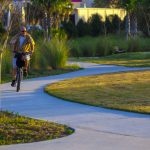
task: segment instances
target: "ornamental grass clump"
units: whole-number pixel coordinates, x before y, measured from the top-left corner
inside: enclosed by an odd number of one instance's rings
[[[53,39],[49,42],[45,43],[43,49],[44,47],[44,49],[46,56],[45,56],[48,60],[48,62],[52,69],[54,69],[63,68],[66,64],[66,63],[68,56],[69,48],[67,44],[66,40],[60,40],[56,38]]]
[[[2,74],[8,73],[12,73],[11,72],[12,64],[11,66],[12,62],[12,54],[10,50],[6,49],[5,49],[3,53],[2,60]],[[1,46],[0,45],[0,47],[1,47]]]
[[[47,69],[49,67],[48,62],[48,60],[45,56],[45,52],[44,47],[43,49],[44,44],[42,40],[40,40],[36,43],[35,52],[33,54],[31,61],[31,68],[33,69],[37,69],[35,70],[40,69]]]

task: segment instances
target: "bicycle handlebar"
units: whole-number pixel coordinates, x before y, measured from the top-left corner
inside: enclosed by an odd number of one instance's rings
[[[21,52],[13,51],[13,53],[18,54],[26,55],[30,54],[31,56],[32,52]]]

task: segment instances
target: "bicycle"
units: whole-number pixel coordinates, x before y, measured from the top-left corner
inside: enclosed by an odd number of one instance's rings
[[[21,83],[21,80],[23,80],[23,68],[25,65],[25,61],[24,56],[29,54],[30,55],[32,54],[30,53],[22,53],[24,52],[18,53],[17,51],[16,56],[17,60],[16,61],[17,70],[16,79],[16,84],[17,84],[16,88],[16,92],[19,92]]]
[[[23,59],[24,53],[16,53],[16,59],[17,57],[16,64],[17,68],[15,69],[17,69],[16,76],[16,84],[17,84],[16,88],[16,92],[19,92],[21,83],[21,80],[23,80],[23,68],[25,64],[25,61]]]

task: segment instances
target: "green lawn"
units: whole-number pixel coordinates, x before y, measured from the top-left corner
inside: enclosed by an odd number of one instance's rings
[[[41,141],[46,140],[50,140],[66,136],[71,134],[74,132],[73,129],[70,128],[64,125],[61,125],[54,123],[46,121],[38,120],[33,119],[21,116],[20,116],[17,114],[13,114],[8,112],[4,112],[0,111],[0,145],[4,145],[22,143],[27,143]]]
[[[91,76],[76,78],[69,80],[67,80],[52,84],[46,87],[45,90],[48,93],[54,96],[67,100],[80,103],[96,106],[109,108],[136,112],[143,113],[150,113],[150,71],[137,71],[135,72],[117,73]]]
[[[111,64],[124,66],[133,67],[150,67],[150,52],[136,52],[134,53],[128,53],[116,54],[104,57],[94,58],[83,58],[85,57],[81,58],[81,57],[77,59],[78,58],[74,58],[70,60],[80,61],[91,62],[101,64]]]
[[[21,116],[20,116],[17,114],[13,114],[8,112],[4,112],[0,111],[0,145],[4,145],[22,143],[27,143],[54,139],[66,136],[72,134],[74,131],[70,128],[64,125],[60,125],[55,123],[45,121],[37,120]],[[29,72],[29,77],[27,78],[32,78],[45,76],[56,75],[70,72],[75,71],[80,69],[79,66],[75,65],[70,65],[72,66],[66,66],[66,67],[62,69],[52,70],[33,70]],[[8,82],[11,81],[11,74],[7,74],[2,76],[2,83]]]

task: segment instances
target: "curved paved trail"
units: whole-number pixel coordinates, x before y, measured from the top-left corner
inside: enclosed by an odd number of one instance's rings
[[[76,130],[75,133],[70,136],[64,138],[48,141],[26,144],[22,144],[6,146],[0,146],[0,150],[150,150],[150,115],[145,115],[112,110],[89,106],[70,102],[64,101],[54,97],[50,96],[43,92],[43,89],[47,84],[74,77],[106,73],[111,72],[125,71],[132,70],[138,70],[141,68],[130,68],[118,66],[108,65],[100,65],[89,63],[79,63],[86,69],[75,72],[47,77],[38,78],[24,81],[22,85],[22,91],[18,93],[15,92],[15,89],[11,88],[9,84],[5,84],[1,86],[2,93],[1,97],[2,103],[2,109],[21,113],[19,114],[31,117],[41,119],[52,121],[67,125],[74,128]]]

